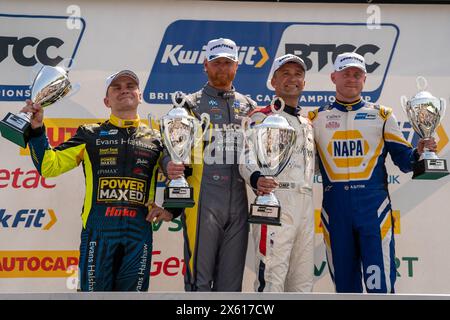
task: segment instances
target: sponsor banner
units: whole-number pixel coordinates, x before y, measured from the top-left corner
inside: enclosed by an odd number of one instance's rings
[[[79,17],[64,16],[0,14],[0,68],[0,101],[23,101],[31,96],[30,86],[36,71],[32,67],[38,64],[55,66],[61,63],[67,66],[71,65],[73,61],[67,59],[74,59],[86,25],[85,20]]]
[[[0,251],[0,278],[59,278],[71,276],[74,271],[72,267],[78,265],[79,252],[67,250],[68,251]]]
[[[183,258],[180,258],[175,256],[171,256],[166,258],[161,255],[161,251],[155,249],[152,253],[151,274],[150,272],[151,277],[155,277],[164,275],[170,277],[183,276],[186,272],[186,266]]]
[[[75,250],[63,250],[61,251],[0,251],[0,278],[61,278],[74,276],[78,271],[79,255],[79,251]],[[186,266],[183,258],[172,256],[165,256],[161,250],[152,251],[151,273],[151,277],[166,276],[170,277],[183,276],[186,271]]]
[[[6,188],[19,189],[36,189],[41,188],[48,189],[52,189],[57,185],[52,183],[47,182],[45,178],[41,176],[37,170],[25,170],[21,168],[10,169],[4,168],[0,168],[0,189]]]
[[[103,177],[99,179],[98,185],[97,202],[117,202],[128,201],[132,203],[143,204],[145,203],[145,193],[147,181],[141,179],[131,178]]]
[[[17,211],[11,211],[0,207],[0,230],[11,229],[35,229],[50,230],[54,225],[57,221],[56,212],[52,209],[21,209]]]
[[[307,68],[308,85],[300,101],[301,106],[320,106],[334,101],[334,88],[328,77],[333,70],[333,63],[338,54],[348,51],[355,51],[366,58],[367,71],[371,81],[366,87],[363,96],[369,101],[377,101],[380,96],[396,46],[400,30],[395,24],[381,24],[381,29],[369,30],[366,23],[324,23],[317,22],[291,23],[269,22],[227,21],[177,20],[168,26],[162,40],[147,83],[144,90],[144,100],[149,103],[171,103],[171,94],[176,91],[193,92],[198,91],[206,81],[202,66],[205,56],[205,45],[209,40],[220,37],[232,38],[239,47],[239,68],[234,84],[239,91],[249,96],[259,104],[269,103],[275,93],[268,88],[268,78],[272,62],[275,57],[289,53],[297,55],[305,61]]]

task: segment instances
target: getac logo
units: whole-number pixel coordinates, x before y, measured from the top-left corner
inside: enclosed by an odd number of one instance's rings
[[[201,51],[197,50],[187,50],[183,44],[172,45],[174,44],[167,44],[165,47],[160,63],[164,64],[169,63],[174,66],[178,66],[184,64],[203,64],[206,56],[206,46],[203,46]],[[239,64],[243,64],[260,68],[267,62],[268,58],[267,52],[264,47],[247,46],[238,47],[238,54]]]
[[[31,68],[37,64],[50,65],[54,66],[61,63],[71,66],[70,60],[62,61],[65,59],[74,59],[79,44],[85,28],[85,24],[84,20],[80,18],[56,16],[42,16],[22,15],[0,14],[0,30],[4,31],[0,35],[0,101],[22,101],[30,97],[30,93],[29,87],[31,83],[30,74],[32,74]],[[67,28],[67,18],[79,20],[80,28]]]
[[[14,37],[0,36],[0,63],[4,61],[8,56],[10,51],[14,61],[25,67],[32,66],[39,62],[45,65],[56,65],[64,59],[58,55],[54,57],[49,56],[51,51],[59,52],[54,49],[49,49],[52,47],[57,49],[63,45],[64,41],[60,38],[52,37],[45,38],[41,40],[34,37],[21,37],[23,38]],[[34,52],[34,55],[25,54],[25,51],[29,51],[30,46]]]

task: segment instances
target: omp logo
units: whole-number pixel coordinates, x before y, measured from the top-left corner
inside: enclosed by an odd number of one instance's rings
[[[71,276],[71,272],[67,271],[73,269],[77,269],[72,266],[77,266],[79,253],[78,251],[0,251],[0,278],[63,278]]]
[[[363,139],[363,138],[360,132],[356,130],[350,131],[336,131],[334,134],[327,147],[327,151],[331,156],[333,160],[337,167],[343,168],[348,167],[359,167],[364,159],[364,155],[368,153],[369,149],[369,145],[367,141]]]
[[[60,144],[72,137],[76,132],[78,127],[82,124],[103,122],[105,119],[83,118],[78,119],[56,118],[47,118],[43,121],[45,122],[46,132],[49,142],[52,147],[55,147]],[[30,154],[28,146],[26,149],[20,147],[20,155],[25,156],[29,156]]]
[[[27,229],[32,228],[38,229],[47,230],[51,229],[53,225],[57,222],[57,218],[55,213],[53,209],[21,209],[17,211],[10,212],[5,209],[0,209],[0,229],[14,229],[23,228]]]
[[[329,79],[335,58],[342,52],[354,51],[364,56],[369,77],[362,96],[369,101],[376,101],[380,96],[399,35],[398,26],[391,24],[381,24],[381,28],[370,30],[365,23],[291,23],[236,21],[177,20],[168,26],[161,43],[144,91],[144,100],[149,103],[171,103],[171,93],[180,90],[184,92],[195,92],[203,86],[206,80],[202,65],[205,56],[204,47],[209,40],[220,37],[232,38],[239,47],[239,58],[240,66],[234,84],[238,91],[249,96],[259,104],[269,103],[273,98],[274,94],[267,82],[272,62],[275,57],[290,53],[301,57],[307,65],[308,88],[303,93],[300,102],[302,106],[320,106],[334,101],[334,86]]]
[[[398,122],[400,128],[404,137],[408,142],[414,146],[417,146],[418,141],[420,138],[418,134],[414,131],[410,123],[408,122]],[[448,136],[442,124],[436,128],[435,137],[435,138],[437,142],[437,153],[444,149],[447,144],[448,144],[449,140]]]
[[[99,179],[97,201],[102,202],[128,202],[140,204],[144,204],[145,200],[145,193],[147,181],[133,178],[123,178],[105,177]]]
[[[32,71],[31,67],[38,63],[55,66],[67,58],[74,58],[85,29],[85,22],[82,18],[58,16],[17,15],[6,14],[0,14],[0,55],[0,101],[22,101],[30,97],[30,91],[29,87],[31,83],[30,75]],[[79,19],[81,28],[67,28],[67,19]]]
[[[323,232],[323,227],[321,219],[321,209],[316,209],[314,210],[315,222],[315,233],[318,234],[322,234]],[[394,234],[400,234],[401,232],[401,228],[400,211],[398,210],[393,210],[392,213],[394,221]]]
[[[203,46],[201,51],[197,50],[186,50],[185,45],[181,44],[174,45],[172,44],[166,44],[160,63],[164,64],[169,63],[174,66],[178,66],[184,64],[203,64],[206,54],[206,46]],[[238,47],[238,54],[239,64],[243,64],[260,68],[266,63],[269,57],[265,48],[264,47],[246,46]]]

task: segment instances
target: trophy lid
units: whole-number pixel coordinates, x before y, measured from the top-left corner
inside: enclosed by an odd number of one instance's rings
[[[185,118],[190,119],[195,118],[190,115],[189,114],[185,108],[181,107],[174,107],[163,117],[166,119],[174,119]]]
[[[285,129],[289,129],[294,130],[289,123],[285,117],[278,115],[280,114],[276,114],[274,115],[270,115],[265,118],[263,122],[254,126],[254,128],[272,128]]]
[[[430,92],[426,91],[420,91],[410,100],[410,104],[414,106],[414,105],[427,104],[433,103],[433,105],[438,106],[439,106],[439,99],[433,96]]]

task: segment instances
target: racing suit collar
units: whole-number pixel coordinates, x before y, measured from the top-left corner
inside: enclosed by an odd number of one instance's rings
[[[298,104],[296,107],[295,107],[285,104],[283,111],[293,116],[296,116],[300,114],[301,108]],[[280,100],[277,100],[274,105],[276,110],[278,110],[281,108],[281,104]],[[271,105],[269,105],[265,108],[269,111],[271,111]]]
[[[336,99],[336,101],[331,105],[341,111],[346,112],[351,111],[355,111],[359,109],[365,105],[365,101],[361,98],[357,100],[349,103],[343,102]]]
[[[234,97],[235,93],[235,88],[232,86],[231,90],[225,90],[217,89],[213,87],[208,83],[207,82],[203,88],[203,92],[212,97],[222,98],[225,99]]]
[[[109,118],[110,123],[117,127],[124,128],[134,127],[138,127],[140,123],[140,118],[138,114],[136,119],[122,119],[112,114],[111,113],[110,120]]]
[[[300,106],[293,107],[286,105],[285,104],[285,109],[284,107],[283,111],[293,116],[298,116],[300,114],[301,108]]]

